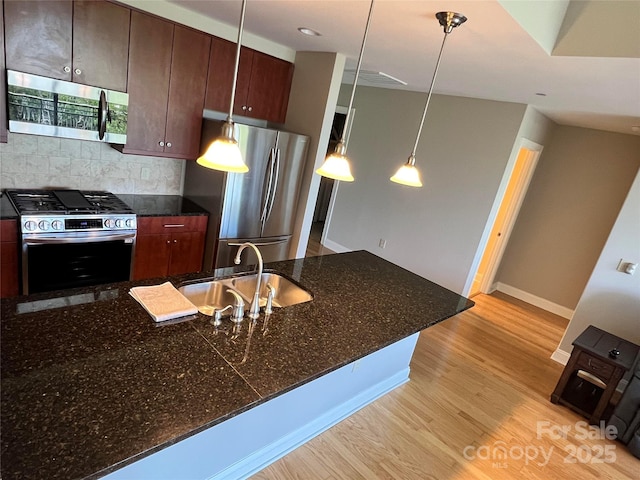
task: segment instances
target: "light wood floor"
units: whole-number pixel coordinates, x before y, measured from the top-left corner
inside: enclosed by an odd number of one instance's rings
[[[328,254],[335,253],[335,252],[323,246],[320,242],[321,235],[322,233],[323,223],[317,222],[312,225],[312,226],[307,247],[306,254],[307,257],[312,256],[316,256]]]
[[[501,294],[475,296],[476,306],[468,311],[422,332],[411,365],[411,381],[374,402],[255,475],[253,480],[378,479],[418,480],[515,479],[604,479],[619,480],[640,478],[640,461],[628,453],[623,444],[600,437],[600,430],[588,430],[583,418],[566,408],[550,403],[549,398],[563,367],[549,358],[559,342],[566,325],[566,320]],[[567,430],[566,436],[560,435],[561,429]]]

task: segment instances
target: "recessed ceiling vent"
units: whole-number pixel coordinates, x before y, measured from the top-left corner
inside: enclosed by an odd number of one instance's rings
[[[381,72],[361,70],[358,77],[358,83],[365,86],[380,87],[405,86],[407,83],[388,74]],[[346,69],[343,74],[342,83],[352,84],[355,73],[355,70]]]

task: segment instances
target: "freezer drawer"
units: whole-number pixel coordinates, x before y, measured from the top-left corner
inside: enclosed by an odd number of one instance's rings
[[[237,239],[219,239],[216,257],[215,268],[235,266],[234,261],[239,245],[245,242],[250,242],[256,245],[262,254],[264,263],[289,259],[288,255],[291,238],[291,236],[285,236],[285,237]],[[259,263],[253,249],[245,249],[242,254],[241,259],[241,265],[253,265]]]

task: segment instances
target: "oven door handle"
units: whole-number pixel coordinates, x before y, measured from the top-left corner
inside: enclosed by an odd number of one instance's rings
[[[133,243],[136,237],[136,233],[128,232],[126,233],[117,233],[82,235],[72,235],[66,234],[65,236],[55,235],[49,235],[43,234],[35,236],[23,236],[22,241],[23,245],[65,244],[84,243],[115,241],[122,240],[126,243]]]

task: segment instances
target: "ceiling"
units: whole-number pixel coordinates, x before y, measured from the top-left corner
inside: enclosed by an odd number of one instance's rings
[[[412,0],[376,0],[362,65],[363,70],[384,73],[407,83],[384,87],[427,92],[443,37],[443,31],[434,16],[437,11],[450,10],[464,14],[469,20],[448,36],[434,91],[436,93],[529,104],[558,123],[640,135],[640,0],[466,0]],[[343,53],[347,58],[347,70],[354,71],[370,5],[369,0],[248,0],[246,13],[245,31],[298,51],[326,51]],[[234,26],[239,22],[241,0],[168,0],[194,12]],[[320,37],[309,37],[298,32],[297,27],[307,27],[322,33]],[[385,78],[375,74],[357,82],[362,85]],[[353,74],[347,71],[342,81],[353,82]]]

